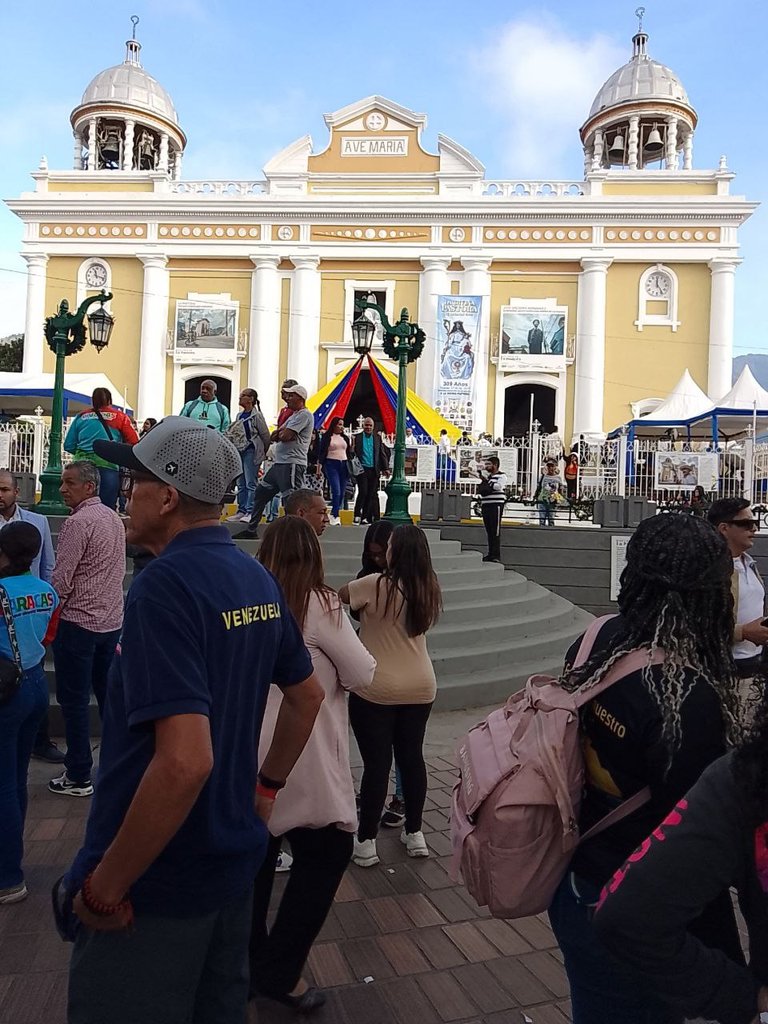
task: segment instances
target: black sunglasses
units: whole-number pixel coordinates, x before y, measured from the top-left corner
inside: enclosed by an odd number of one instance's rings
[[[121,477],[120,486],[120,492],[123,497],[130,499],[135,483],[140,482],[146,482],[163,483],[159,478],[151,474],[134,472],[133,471]]]
[[[744,519],[736,519],[727,521],[729,525],[733,525],[745,529],[759,529],[759,521],[751,518],[746,518]]]

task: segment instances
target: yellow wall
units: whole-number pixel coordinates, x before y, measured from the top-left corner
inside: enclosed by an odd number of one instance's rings
[[[679,288],[678,319],[681,325],[675,333],[670,327],[645,326],[640,333],[634,325],[638,315],[638,280],[649,264],[613,263],[608,272],[607,296],[604,428],[609,431],[627,420],[631,416],[630,403],[645,398],[667,396],[687,367],[702,390],[706,390],[707,379],[710,296],[710,272],[705,264],[668,264],[678,276]]]
[[[84,176],[81,180],[71,181],[64,181],[50,178],[48,184],[49,192],[57,193],[94,193],[117,192],[154,192],[154,183],[150,181],[124,181],[117,180],[113,181],[93,181]]]
[[[667,180],[662,182],[615,181],[609,182],[604,182],[602,189],[604,195],[647,195],[654,196],[677,195],[717,195],[717,182],[690,182],[682,181],[674,182]]]
[[[67,358],[65,371],[72,374],[101,372],[107,376],[121,395],[127,390],[128,404],[134,407],[137,402],[143,279],[143,265],[136,258],[110,258],[113,299],[110,306],[116,322],[110,343],[100,354],[88,343],[81,352]],[[53,256],[48,263],[46,283],[46,314],[50,315],[56,312],[59,303],[64,296],[69,300],[71,309],[75,309],[77,292],[77,271],[84,257],[65,257]],[[54,368],[54,355],[46,345],[44,349],[44,370],[51,373]]]

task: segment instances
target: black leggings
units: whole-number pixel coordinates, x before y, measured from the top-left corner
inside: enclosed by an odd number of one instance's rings
[[[271,837],[265,859],[255,881],[252,926],[249,954],[252,992],[260,992],[266,995],[284,995],[290,993],[297,984],[311,948],[324,923],[352,853],[354,835],[332,825],[319,829],[299,828],[289,830],[287,834],[294,860],[272,929],[267,931],[267,918],[277,859],[283,837]]]
[[[410,833],[421,831],[423,810],[427,789],[427,774],[423,754],[423,741],[432,704],[389,705],[375,704],[353,693],[349,696],[349,718],[361,755],[364,767],[360,790],[360,804],[358,838],[362,841],[376,837],[387,794],[393,752],[401,773],[405,811],[405,829]]]

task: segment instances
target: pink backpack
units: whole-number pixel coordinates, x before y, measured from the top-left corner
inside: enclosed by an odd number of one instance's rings
[[[489,908],[494,917],[519,918],[546,911],[580,841],[595,835],[639,808],[651,798],[648,787],[629,798],[581,837],[577,824],[585,777],[578,710],[621,679],[650,663],[647,648],[621,657],[600,682],[586,690],[568,693],[555,678],[538,674],[530,677],[524,689],[512,695],[505,705],[469,731],[457,748],[460,776],[453,793],[451,821],[453,847],[452,878],[462,881],[478,904]],[[584,635],[574,665],[579,666],[587,662],[600,629],[612,616],[595,619]],[[652,664],[663,662],[663,652],[654,652]]]

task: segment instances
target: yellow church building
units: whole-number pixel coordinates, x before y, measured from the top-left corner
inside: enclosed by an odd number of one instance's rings
[[[357,298],[374,298],[394,321],[405,306],[426,332],[424,354],[409,370],[411,388],[458,426],[510,437],[527,431],[531,407],[544,430],[597,436],[658,405],[687,369],[715,402],[731,388],[735,272],[739,262],[738,229],[756,206],[730,191],[733,178],[724,157],[715,171],[694,168],[695,111],[677,75],[648,55],[648,36],[640,29],[633,38],[631,59],[602,86],[580,130],[584,154],[583,180],[489,180],[479,159],[446,135],[439,134],[435,154],[421,143],[427,117],[380,96],[368,96],[324,117],[327,132],[318,148],[307,134],[270,159],[260,180],[184,180],[181,161],[187,140],[170,95],[141,65],[139,42],[128,40],[125,61],[96,75],[72,113],[74,169],[34,171],[35,188],[7,204],[24,223],[23,256],[28,266],[24,372],[37,373],[54,368],[41,326],[64,296],[75,306],[87,295],[107,289],[116,323],[110,347],[99,356],[89,347],[67,360],[68,373],[102,372],[111,379],[140,418],[178,412],[206,376],[217,381],[219,398],[236,411],[239,388],[256,387],[268,418],[277,413],[280,382],[290,376],[314,392],[355,361],[350,330]],[[373,355],[384,359],[379,322]],[[366,385],[360,384],[357,403],[366,402]]]

